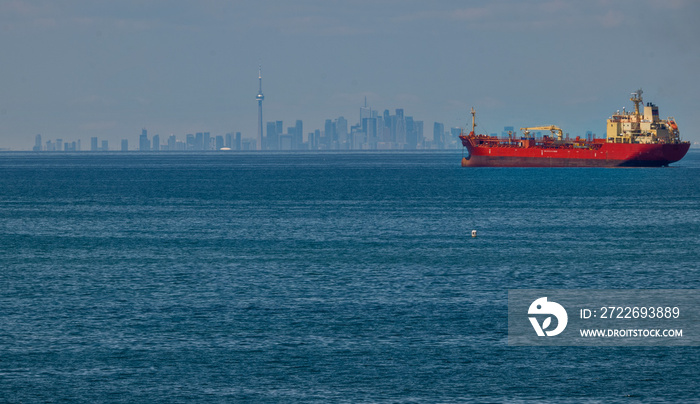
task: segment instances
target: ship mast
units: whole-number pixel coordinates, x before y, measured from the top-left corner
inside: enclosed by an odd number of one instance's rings
[[[471,109],[472,121],[472,125],[471,134],[475,134],[475,127],[477,126],[475,122],[475,111],[473,107]]]
[[[640,89],[633,93],[632,92],[632,97],[629,99],[634,103],[635,109],[635,116],[639,116],[640,115],[639,108],[640,103],[642,103],[642,94],[643,92],[641,88]]]

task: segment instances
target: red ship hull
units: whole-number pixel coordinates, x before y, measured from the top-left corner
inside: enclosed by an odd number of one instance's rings
[[[666,166],[683,158],[690,147],[690,142],[677,143],[651,144],[598,143],[587,147],[553,146],[547,147],[538,146],[524,147],[513,145],[478,144],[477,138],[464,136],[460,136],[464,146],[469,150],[469,156],[462,159],[462,167],[655,167]]]

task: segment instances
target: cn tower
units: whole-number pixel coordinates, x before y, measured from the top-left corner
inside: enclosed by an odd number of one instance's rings
[[[262,92],[262,86],[261,67],[259,67],[259,91],[255,99],[258,101],[258,129],[257,144],[256,146],[257,150],[263,150],[263,144],[262,146],[263,138],[263,128],[262,107],[262,103],[264,99],[264,96]]]

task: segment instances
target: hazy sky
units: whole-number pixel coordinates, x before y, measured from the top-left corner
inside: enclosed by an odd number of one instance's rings
[[[37,133],[48,139],[83,140],[84,150],[91,135],[110,140],[112,148],[124,137],[135,147],[142,127],[161,137],[209,130],[213,136],[236,130],[253,139],[257,129],[257,64],[263,68],[264,120],[283,120],[285,128],[302,118],[305,132],[322,127],[325,119],[341,116],[356,124],[365,95],[370,106],[378,110],[404,108],[405,114],[425,122],[425,134],[430,138],[435,120],[447,127],[466,125],[469,108],[475,106],[482,131],[500,132],[505,125],[521,126],[555,124],[574,135],[590,130],[603,135],[606,118],[621,107],[631,108],[630,92],[642,87],[645,100],[659,104],[661,116],[676,116],[683,138],[700,142],[700,1],[665,0],[567,1],[413,1],[409,0],[329,1],[109,0],[0,0],[0,147],[30,149]]]

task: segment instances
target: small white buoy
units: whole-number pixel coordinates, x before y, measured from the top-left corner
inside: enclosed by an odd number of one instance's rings
[[[476,230],[472,230],[471,235],[472,237],[476,237],[477,236],[477,232]]]

